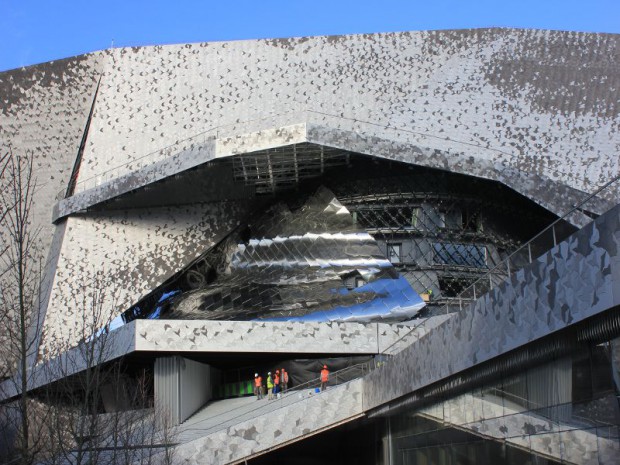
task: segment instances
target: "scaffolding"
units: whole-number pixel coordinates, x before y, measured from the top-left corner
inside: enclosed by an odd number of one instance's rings
[[[234,181],[242,181],[247,185],[254,186],[258,195],[271,194],[298,186],[300,182],[322,176],[329,169],[345,166],[349,163],[349,153],[344,151],[327,147],[304,143],[240,155],[233,158]]]

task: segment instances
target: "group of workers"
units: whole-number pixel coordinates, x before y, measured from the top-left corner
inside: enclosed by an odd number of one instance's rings
[[[289,373],[283,368],[280,369],[275,371],[275,376],[272,376],[272,372],[268,372],[266,382],[266,387],[268,396],[268,400],[272,400],[278,397],[279,393],[288,391]],[[255,373],[254,382],[254,393],[258,400],[263,399],[265,391],[264,392],[263,378],[257,373]],[[324,391],[329,380],[329,371],[326,365],[323,365],[320,375],[321,387],[321,391]]]
[[[268,396],[268,400],[274,399],[281,392],[286,392],[288,388],[289,378],[288,372],[283,368],[280,370],[276,370],[273,377],[271,372],[268,372],[266,382]],[[264,396],[264,386],[262,377],[257,373],[255,373],[254,384],[254,392],[258,399],[262,399]]]

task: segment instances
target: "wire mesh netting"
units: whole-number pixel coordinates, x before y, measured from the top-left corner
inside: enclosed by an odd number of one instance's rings
[[[366,289],[373,280],[386,278],[392,284],[401,278],[426,305],[424,315],[460,309],[469,300],[479,297],[543,251],[548,250],[557,241],[556,233],[565,236],[576,229],[566,222],[535,243],[526,253],[511,255],[518,247],[558,218],[533,202],[499,183],[440,170],[420,167],[310,144],[297,144],[286,147],[260,151],[213,162],[232,166],[233,186],[253,190],[255,206],[250,216],[226,238],[125,313],[125,319],[161,316],[167,306],[161,303],[170,298],[179,302],[179,294],[200,290],[201,299],[186,299],[186,315],[196,316],[200,307],[204,318],[227,319],[276,317],[297,318],[308,313],[309,308],[327,310],[337,308],[343,312],[338,318],[350,318],[352,306],[378,301],[376,296],[404,292],[404,287]],[[319,209],[313,203],[321,190],[331,194]],[[388,264],[395,275],[390,277],[370,272],[380,264],[384,272]],[[393,318],[409,319],[415,312],[396,313]],[[358,242],[361,233],[366,234],[365,244]],[[261,267],[260,277],[254,272]]]

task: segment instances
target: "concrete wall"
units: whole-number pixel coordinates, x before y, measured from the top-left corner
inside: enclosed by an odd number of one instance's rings
[[[167,416],[170,421],[169,426],[179,425],[193,414],[212,397],[211,370],[209,365],[178,356],[170,357],[160,357],[155,360],[154,371],[155,407],[159,416]]]
[[[182,422],[187,419],[212,398],[213,386],[213,381],[211,375],[211,367],[207,364],[198,362],[185,358],[181,358],[180,369],[180,412],[179,421]]]
[[[170,357],[160,357],[155,360],[154,378],[155,382],[155,407],[159,416],[168,416],[171,426],[178,425],[186,420],[211,399],[212,390],[211,381],[211,367],[205,363],[198,362],[183,357],[174,356]]]
[[[173,425],[179,424],[180,410],[180,390],[181,388],[179,376],[181,357],[160,357],[155,360],[154,369],[154,388],[155,408],[158,416],[162,418],[167,418],[166,423]]]

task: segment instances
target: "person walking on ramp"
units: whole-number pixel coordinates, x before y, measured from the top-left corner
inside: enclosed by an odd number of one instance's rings
[[[320,375],[321,385],[321,391],[325,391],[327,384],[329,380],[329,370],[328,370],[326,365],[324,365],[322,370],[321,371]]]
[[[257,401],[263,398],[262,387],[262,377],[257,374],[259,373],[255,373],[254,384],[255,384],[254,388],[254,392],[257,397]]]

